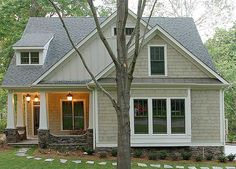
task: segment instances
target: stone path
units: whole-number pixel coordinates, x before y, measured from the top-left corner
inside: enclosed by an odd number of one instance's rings
[[[26,156],[26,154],[29,149],[30,148],[21,148],[17,151],[16,156],[20,156],[21,157]]]

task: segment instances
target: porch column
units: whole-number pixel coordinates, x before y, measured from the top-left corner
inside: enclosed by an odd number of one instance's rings
[[[8,95],[7,106],[7,129],[15,129],[15,125],[14,110],[14,96],[12,92],[13,91],[8,91]]]
[[[20,127],[25,127],[24,120],[23,105],[23,95],[21,94],[17,94],[17,126],[16,124],[17,128]]]
[[[93,129],[93,107],[94,109],[93,102],[93,93],[92,90],[89,94],[89,124],[88,129]]]
[[[48,130],[48,120],[47,109],[46,96],[46,92],[44,91],[40,91],[40,115],[39,130]]]

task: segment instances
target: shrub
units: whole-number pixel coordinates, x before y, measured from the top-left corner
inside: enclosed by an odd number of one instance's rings
[[[103,151],[101,152],[99,152],[99,158],[107,158],[108,154],[107,156],[107,152]]]
[[[86,148],[85,149],[85,153],[86,151],[88,155],[93,155],[94,151],[93,148],[89,147],[88,147]]]
[[[206,160],[211,161],[213,159],[213,155],[209,153],[206,155]]]
[[[174,161],[178,160],[179,156],[179,154],[177,153],[171,153],[170,156],[170,158]]]
[[[165,151],[160,151],[159,154],[159,158],[162,160],[166,159],[167,155],[167,152]]]
[[[132,155],[136,158],[139,158],[143,156],[143,151],[141,149],[137,149],[134,151],[134,155]]]
[[[0,133],[3,133],[6,127],[6,119],[0,119]]]
[[[200,155],[199,155],[195,157],[195,161],[198,162],[202,161],[203,159],[204,158]]]
[[[225,163],[227,159],[228,158],[224,155],[220,155],[218,158],[219,162]]]
[[[155,152],[149,152],[148,155],[148,159],[151,160],[157,160],[157,156],[159,155]]]
[[[228,155],[227,158],[229,161],[233,161],[235,159],[236,155],[231,153],[231,154]]]
[[[181,155],[183,160],[190,160],[191,156],[192,156],[191,152],[182,152]]]
[[[117,157],[117,148],[112,148],[111,153],[111,154],[113,157]]]
[[[229,134],[228,137],[228,141],[231,143],[234,141],[235,135],[231,134]]]

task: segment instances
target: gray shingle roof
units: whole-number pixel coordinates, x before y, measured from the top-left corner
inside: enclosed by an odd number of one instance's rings
[[[43,66],[16,66],[15,62],[15,55],[13,58],[5,75],[2,85],[5,86],[29,86],[35,81],[44,73],[49,69],[57,62],[66,54],[73,48],[70,43],[59,19],[54,17],[55,18],[40,18],[34,17],[30,18],[24,32],[23,37],[33,33],[42,34],[53,34],[53,38],[49,46],[47,55]],[[195,25],[191,18],[173,18],[153,17],[150,22],[150,26],[154,27],[157,24],[170,34],[174,38],[178,41],[191,52],[195,55],[213,70],[216,71],[210,57],[207,52],[203,45]],[[90,17],[82,17],[76,18],[70,17],[72,18],[63,18],[66,24],[74,42],[78,43],[82,40],[91,32],[95,29],[94,19]],[[100,22],[104,22],[105,18],[100,18]]]
[[[20,40],[16,42],[13,46],[14,47],[44,47],[49,41],[53,36],[53,33],[25,33]]]

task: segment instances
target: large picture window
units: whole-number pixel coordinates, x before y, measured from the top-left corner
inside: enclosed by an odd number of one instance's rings
[[[84,129],[84,105],[83,101],[62,101],[62,114],[63,126],[63,130],[77,130]]]
[[[165,75],[165,47],[163,46],[150,46],[150,74],[153,75]]]

